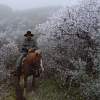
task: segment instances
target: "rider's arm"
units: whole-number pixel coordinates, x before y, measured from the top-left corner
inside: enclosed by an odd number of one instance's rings
[[[25,39],[22,44],[21,51],[22,52],[27,52],[27,44]]]
[[[32,44],[33,42],[32,47],[33,48],[38,49],[37,43],[36,40],[33,40]]]

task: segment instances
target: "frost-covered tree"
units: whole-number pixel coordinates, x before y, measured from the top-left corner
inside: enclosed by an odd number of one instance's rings
[[[12,70],[15,68],[15,63],[17,55],[19,54],[18,49],[15,43],[15,42],[10,39],[6,37],[1,35],[0,38],[0,80],[7,78],[7,75],[9,75],[9,69]]]
[[[98,52],[98,47],[97,45],[99,41],[97,41],[97,38],[100,37],[99,27],[98,26],[100,22],[99,16],[100,14],[100,2],[99,4],[98,0],[82,0],[78,5],[70,7],[65,7],[61,9],[57,12],[44,23],[36,27],[36,29],[38,29],[41,34],[41,36],[38,41],[39,44],[43,50],[44,54],[45,66],[47,66],[47,69],[52,67],[58,71],[62,77],[62,78],[66,80],[66,83],[70,78],[70,85],[73,81],[77,83],[78,83],[79,86],[82,87],[83,84],[86,89],[86,80],[90,80],[89,77],[92,76],[96,78],[99,76],[100,67],[99,64],[97,50]],[[95,88],[95,86],[100,82],[96,82],[98,83],[93,83]],[[88,88],[91,93],[92,86],[91,84],[91,88]],[[87,84],[89,84],[92,82],[88,81]],[[84,90],[85,92],[83,93],[87,93],[88,94],[88,92]],[[92,95],[91,96],[95,94],[92,93]],[[95,90],[97,88],[96,86]],[[83,91],[83,89],[81,88],[82,90]],[[90,96],[90,95],[86,95],[89,96]]]
[[[59,11],[50,18],[49,19],[47,22],[41,25],[39,25],[38,30],[39,28],[41,33],[45,33],[47,35],[42,36],[41,39],[42,43],[39,45],[45,44],[42,42],[47,42],[47,40],[49,44],[45,43],[51,47],[50,49],[55,49],[55,54],[54,51],[52,57],[55,58],[56,62],[60,64],[62,64],[62,66],[68,66],[66,62],[67,59],[70,64],[74,61],[80,60],[84,61],[86,64],[86,68],[88,71],[92,71],[94,67],[95,66],[93,61],[92,56],[95,57],[96,45],[96,37],[98,33],[98,29],[97,29],[99,21],[98,16],[99,18],[99,6],[96,1],[92,0],[85,0],[85,1],[80,3],[79,5],[75,7],[65,8],[60,9]],[[75,68],[73,64],[72,63],[72,67],[74,67]],[[88,64],[91,63],[92,65],[92,66]],[[47,39],[42,39],[43,37]],[[65,62],[64,64],[64,60],[65,58]],[[63,56],[64,58],[64,59],[62,58]],[[71,67],[71,66],[69,67],[70,69]],[[57,60],[58,59],[60,60]]]

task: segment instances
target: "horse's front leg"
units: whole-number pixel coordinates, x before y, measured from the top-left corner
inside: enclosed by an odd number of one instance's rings
[[[27,78],[28,77],[24,76],[24,94],[23,92],[24,96],[25,97],[26,97],[26,93],[27,83]]]
[[[20,83],[20,75],[18,75],[18,83]]]

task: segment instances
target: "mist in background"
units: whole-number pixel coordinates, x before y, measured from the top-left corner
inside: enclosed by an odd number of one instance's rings
[[[52,14],[59,10],[61,7],[66,6],[70,6],[75,5],[81,0],[0,0],[0,36],[1,34],[1,33],[6,35],[7,37],[8,35],[12,37],[13,36],[15,40],[16,37],[20,37],[20,34],[22,37],[24,33],[28,30],[34,31],[33,32],[35,33],[37,32],[34,32],[36,26],[39,24],[43,23],[44,22],[48,19],[48,17],[52,16]]]
[[[21,10],[33,8],[37,8],[51,6],[58,6],[71,5],[75,4],[80,0],[0,0],[0,4],[8,5],[9,6],[15,10]]]

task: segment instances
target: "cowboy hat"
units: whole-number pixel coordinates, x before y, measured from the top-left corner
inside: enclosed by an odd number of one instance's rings
[[[24,34],[25,37],[30,36],[35,36],[30,32],[32,31],[27,31],[25,35]]]

